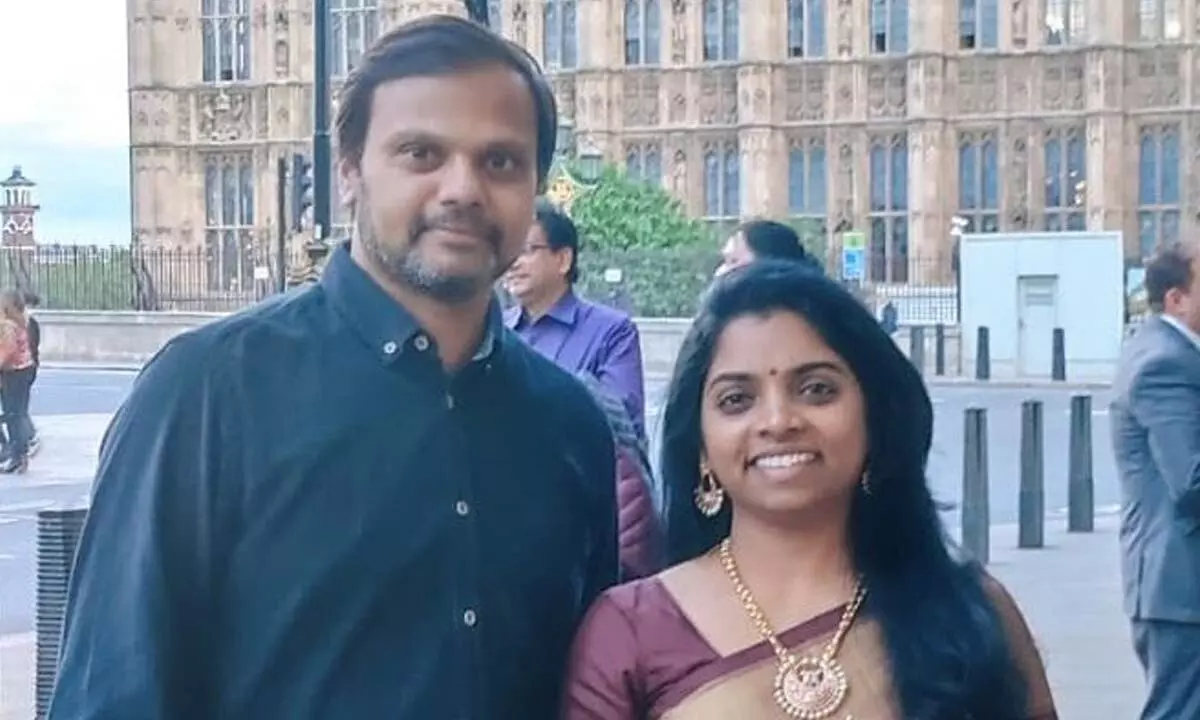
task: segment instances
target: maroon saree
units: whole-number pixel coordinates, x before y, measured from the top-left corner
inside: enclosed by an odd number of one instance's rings
[[[786,720],[771,696],[777,659],[767,643],[759,643],[726,656],[719,655],[684,614],[665,585],[656,576],[607,591],[592,607],[576,638],[567,678],[563,720]],[[844,705],[832,720],[900,720],[879,626],[864,615],[850,629],[838,654],[851,688]],[[1015,603],[997,582],[991,591],[1011,636],[1017,663],[1028,680],[1031,699],[1028,720],[1057,720],[1041,660]],[[838,607],[782,632],[780,640],[799,655],[816,654],[834,633],[844,608]]]

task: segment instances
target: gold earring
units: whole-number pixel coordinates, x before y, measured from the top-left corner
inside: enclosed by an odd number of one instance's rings
[[[725,495],[724,491],[707,465],[702,464],[699,485],[695,490],[694,497],[695,505],[704,516],[712,517],[719,513],[722,507]]]
[[[872,487],[869,472],[864,470],[860,479],[860,483],[863,493],[868,496],[872,494]]]

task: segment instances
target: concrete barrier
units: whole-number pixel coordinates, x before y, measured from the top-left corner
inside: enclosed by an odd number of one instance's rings
[[[222,313],[39,311],[37,315],[42,327],[41,357],[44,363],[116,365],[141,365],[172,337],[224,316]],[[669,376],[684,338],[692,322],[685,318],[638,318],[637,322],[640,332],[644,367],[647,376],[658,378]],[[945,334],[946,376],[956,376],[960,367],[960,334],[957,327],[946,327]],[[936,334],[928,330],[924,333],[926,372],[932,374],[932,362],[936,355]],[[892,337],[906,357],[910,352],[910,329],[902,326]]]

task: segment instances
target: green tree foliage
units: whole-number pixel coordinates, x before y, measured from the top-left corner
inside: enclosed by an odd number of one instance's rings
[[[706,224],[687,215],[681,203],[660,187],[635,180],[612,166],[605,168],[596,184],[580,193],[570,208],[572,216],[590,248],[606,250],[627,250],[644,248],[715,247],[717,239]]]
[[[585,296],[614,305],[643,316],[690,316],[694,311],[697,299],[709,282],[720,259],[717,237],[707,224],[687,215],[681,203],[660,187],[635,180],[617,168],[607,167],[594,185],[579,192],[569,209],[581,235],[580,288]]]

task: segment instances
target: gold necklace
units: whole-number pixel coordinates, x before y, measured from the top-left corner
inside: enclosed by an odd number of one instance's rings
[[[824,720],[837,712],[847,697],[849,688],[845,672],[835,657],[866,595],[866,588],[860,577],[856,584],[853,598],[844,611],[834,635],[819,656],[797,657],[781,643],[762,610],[741,577],[731,551],[730,539],[726,538],[719,547],[719,559],[748,615],[765,641],[769,643],[777,656],[778,666],[774,684],[774,698],[788,717],[798,720]]]

